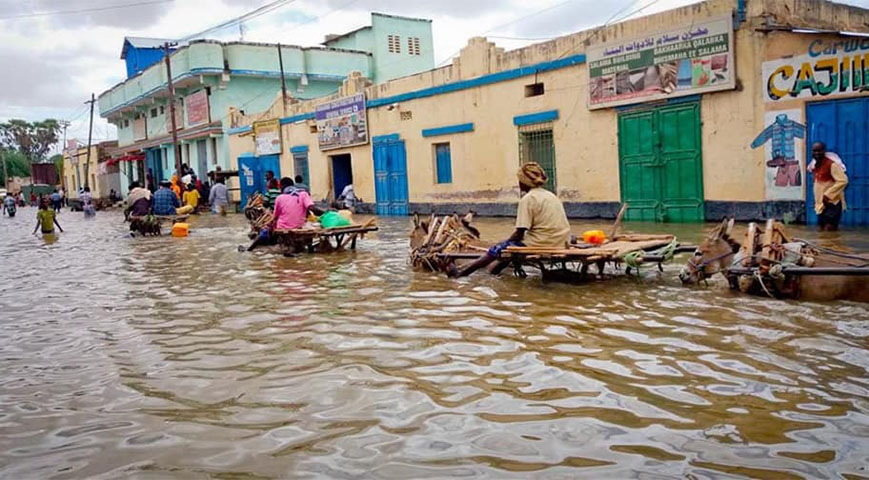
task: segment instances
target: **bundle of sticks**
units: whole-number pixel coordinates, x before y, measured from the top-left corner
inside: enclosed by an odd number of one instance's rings
[[[413,229],[410,236],[411,251],[410,258],[411,263],[414,268],[423,268],[435,271],[444,271],[450,261],[439,254],[447,253],[468,252],[477,252],[481,254],[487,251],[480,239],[480,232],[471,224],[475,212],[469,212],[461,218],[456,214],[439,216],[432,214],[427,221],[421,221],[418,214],[414,213],[413,218]]]
[[[251,235],[256,235],[265,227],[273,223],[274,218],[273,213],[269,208],[264,205],[264,199],[262,193],[256,193],[249,198],[243,210],[245,216],[251,224]]]

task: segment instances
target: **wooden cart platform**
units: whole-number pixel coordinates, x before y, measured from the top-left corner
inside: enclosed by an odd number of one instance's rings
[[[378,227],[374,226],[371,221],[363,225],[354,225],[327,229],[321,228],[306,228],[274,230],[271,234],[278,245],[295,252],[308,251],[309,253],[333,251],[347,249],[355,250],[358,238],[363,237],[366,233],[378,231]]]

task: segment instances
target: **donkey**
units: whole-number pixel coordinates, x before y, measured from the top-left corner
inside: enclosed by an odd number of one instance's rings
[[[731,236],[734,220],[723,220],[699,246],[692,257],[680,272],[679,276],[684,284],[693,284],[704,280],[718,273],[726,274],[728,268],[732,265],[734,257],[742,247]],[[869,302],[869,276],[824,276],[804,275],[797,278],[791,296],[796,299],[814,301],[847,300]],[[814,267],[869,266],[869,256],[845,255],[826,250],[815,257]],[[742,287],[737,282],[742,280],[730,279],[732,288]],[[752,288],[751,293],[765,294],[764,289]]]
[[[732,263],[734,255],[740,250],[741,245],[731,237],[735,219],[724,219],[697,248],[692,257],[679,273],[679,277],[683,284],[696,284],[718,273],[724,273]]]

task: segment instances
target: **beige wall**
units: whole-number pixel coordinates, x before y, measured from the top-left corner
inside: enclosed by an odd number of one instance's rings
[[[518,135],[513,116],[556,109],[560,116],[553,124],[559,197],[568,202],[619,202],[618,113],[615,109],[588,110],[587,65],[582,64],[485,86],[403,102],[391,111],[384,106],[367,110],[370,136],[398,133],[406,143],[410,202],[415,203],[515,203],[518,198],[514,173],[519,164]],[[835,23],[838,18],[857,29],[860,21],[869,20],[866,11],[834,7],[818,0],[749,1],[749,14],[756,15],[734,32],[737,89],[701,95],[703,188],[706,201],[763,202],[766,198],[764,149],[750,149],[751,140],[764,128],[764,113],[771,108],[803,108],[804,100],[793,100],[774,107],[763,102],[762,61],[804,52],[809,42],[819,35],[801,35],[770,30],[770,22],[778,28],[787,25],[803,26],[813,21]],[[586,51],[587,44],[608,43],[695,22],[699,19],[730,13],[737,3],[730,0],[709,1],[591,31],[581,32],[507,53],[481,38],[473,38],[451,65],[378,85],[366,85],[365,79],[351,78],[337,95],[291,105],[287,117],[313,111],[318,104],[365,89],[368,101],[561,58]],[[327,197],[331,182],[328,155],[340,153],[352,154],[355,188],[367,203],[375,201],[372,145],[320,153],[310,120],[283,126],[282,174],[292,173],[291,146],[308,145],[312,188],[316,199]],[[453,184],[435,184],[433,143],[451,143]],[[473,122],[474,132],[423,138],[421,129]],[[231,136],[232,157],[253,150],[252,137],[248,134]],[[277,102],[270,111],[245,117],[235,114],[233,123],[246,126],[256,119],[280,116]],[[545,83],[546,94],[526,99],[524,86],[536,81]],[[784,3],[800,14],[788,16]],[[401,120],[401,112],[411,112],[411,120]]]

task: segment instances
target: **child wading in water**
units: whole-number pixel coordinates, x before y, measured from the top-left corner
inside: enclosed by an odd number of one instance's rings
[[[47,199],[39,205],[39,210],[37,213],[37,223],[33,230],[33,234],[36,234],[37,229],[41,226],[41,231],[43,235],[53,235],[55,224],[62,233],[64,231],[57,221],[56,216],[56,211],[49,209],[49,205]]]

